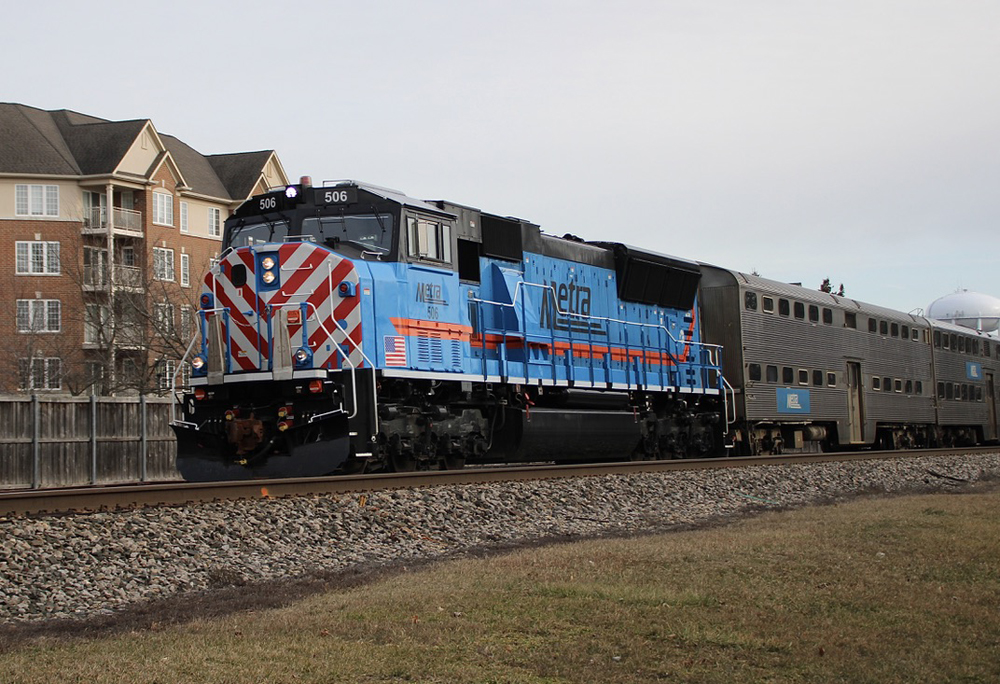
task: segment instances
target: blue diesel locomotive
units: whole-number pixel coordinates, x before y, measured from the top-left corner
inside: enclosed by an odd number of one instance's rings
[[[193,391],[183,397],[183,417],[174,421],[181,474],[193,480],[459,467],[466,463],[549,461],[700,456],[723,453],[729,407],[719,347],[703,341],[697,301],[701,271],[696,263],[619,244],[549,236],[531,223],[443,201],[419,201],[392,190],[351,181],[314,186],[304,177],[302,183],[249,199],[226,222],[221,257],[204,278],[199,309],[200,337],[190,353]]]

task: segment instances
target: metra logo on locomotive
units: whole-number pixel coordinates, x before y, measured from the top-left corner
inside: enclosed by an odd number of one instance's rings
[[[418,282],[416,292],[416,301],[428,304],[434,304],[443,306],[447,306],[448,302],[443,297],[443,292],[441,284]]]
[[[543,293],[540,315],[540,326],[545,327],[552,327],[556,330],[589,333],[602,336],[607,335],[600,322],[585,319],[591,315],[591,288],[584,286],[579,286],[575,282],[561,283],[553,280],[549,285],[550,289]]]

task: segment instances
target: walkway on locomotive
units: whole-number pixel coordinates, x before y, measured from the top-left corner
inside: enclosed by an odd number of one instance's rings
[[[595,253],[589,264],[544,253],[558,238],[541,235],[536,225],[502,219],[504,230],[524,231],[538,251],[497,257],[484,248],[480,226],[464,225],[448,203],[427,203],[375,186],[348,183],[326,188],[296,188],[301,195],[291,205],[272,195],[254,199],[227,222],[225,252],[204,280],[201,315],[202,345],[192,384],[274,378],[306,378],[341,369],[378,368],[382,375],[620,389],[642,388],[713,394],[721,389],[719,347],[702,343],[695,299],[685,311],[620,298],[615,265],[608,248],[574,243],[568,253]],[[213,344],[222,363],[211,362]]]

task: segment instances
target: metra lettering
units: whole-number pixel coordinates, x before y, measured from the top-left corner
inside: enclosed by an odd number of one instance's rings
[[[416,286],[416,301],[428,304],[434,304],[447,306],[448,302],[443,297],[442,285],[432,283],[418,282]]]
[[[591,288],[578,285],[574,282],[562,283],[553,281],[547,285],[551,288],[543,293],[540,315],[540,327],[550,327],[560,331],[597,335],[602,336],[607,334],[600,321],[589,320],[587,317],[591,316]]]

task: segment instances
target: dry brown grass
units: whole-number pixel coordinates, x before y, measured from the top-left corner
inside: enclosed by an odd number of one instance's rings
[[[601,540],[519,551],[485,560],[464,560],[401,575],[366,586],[314,596],[293,606],[92,640],[41,640],[0,656],[0,682],[648,682],[997,682],[1000,672],[1000,492],[874,500],[767,515],[720,528],[625,540]]]

